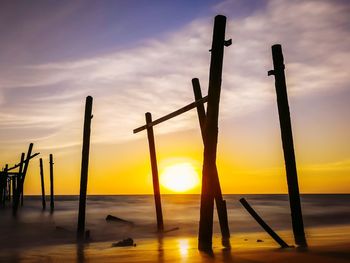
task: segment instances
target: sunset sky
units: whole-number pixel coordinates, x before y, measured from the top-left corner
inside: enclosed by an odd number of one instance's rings
[[[282,43],[285,60],[288,92],[301,193],[350,193],[350,73],[350,2],[345,0],[282,0],[166,1],[162,0],[48,1],[25,1],[10,0],[1,2],[0,11],[0,166],[18,163],[21,152],[26,152],[29,143],[34,142],[34,152],[39,152],[44,160],[46,186],[49,190],[48,155],[52,153],[55,159],[55,194],[78,194],[79,190],[84,106],[86,95],[94,97],[88,190],[88,194],[144,194],[153,192],[146,132],[133,134],[133,129],[145,124],[145,112],[150,111],[155,119],[193,102],[191,79],[198,76],[202,86],[203,94],[207,94],[213,19],[218,13],[227,16],[226,39],[232,38],[233,44],[225,49],[219,122],[218,169],[223,193],[287,193],[273,76],[267,77],[267,71],[272,69],[271,44]],[[160,173],[172,164],[189,163],[201,174],[203,148],[196,111],[191,111],[154,128]],[[25,185],[25,194],[40,194],[39,162],[37,158],[31,162]],[[198,186],[188,193],[201,193]],[[161,193],[172,193],[162,185]]]

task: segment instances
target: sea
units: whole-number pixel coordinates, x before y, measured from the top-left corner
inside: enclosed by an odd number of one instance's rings
[[[10,202],[0,209],[0,249],[38,246],[54,244],[64,244],[76,242],[76,235],[79,201],[79,196],[55,196],[55,206],[54,211],[50,212],[49,196],[46,197],[46,210],[42,209],[41,196],[24,196],[24,206],[20,208],[16,218],[12,217]],[[87,197],[86,212],[86,230],[90,230],[90,238],[95,242],[113,242],[127,238],[140,239],[154,238],[157,232],[156,217],[153,195],[111,195],[105,196],[101,195],[95,196],[91,195]],[[244,197],[260,216],[276,231],[291,231],[291,219],[288,195],[281,194],[235,195],[223,195],[227,205],[229,224],[231,235],[258,232],[263,230],[239,202],[240,198]],[[308,228],[350,225],[350,194],[302,194],[301,199],[303,216],[306,233]],[[189,195],[161,195],[165,231],[169,231],[169,235],[196,236],[198,232],[200,201],[200,195]],[[221,236],[216,212],[214,209],[214,236]],[[115,222],[105,221],[108,214],[130,222]]]

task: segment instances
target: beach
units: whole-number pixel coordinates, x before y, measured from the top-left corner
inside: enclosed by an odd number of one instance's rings
[[[0,262],[7,262],[200,262],[349,262],[350,232],[348,203],[350,195],[302,195],[307,240],[309,246],[308,250],[296,248],[281,249],[260,227],[240,205],[237,201],[242,195],[227,195],[229,220],[231,233],[230,248],[226,242],[223,246],[216,215],[214,222],[213,251],[206,253],[197,250],[199,195],[162,195],[164,213],[165,231],[172,230],[162,234],[156,232],[154,205],[152,196],[89,196],[87,208],[86,229],[90,230],[90,242],[80,245],[76,244],[77,196],[67,196],[57,197],[55,213],[40,210],[40,197],[26,197],[24,206],[17,219],[13,219],[8,208],[1,211],[1,243]],[[286,195],[244,195],[244,196],[256,210],[289,245],[294,245],[289,216],[288,199]],[[133,239],[137,246],[123,247],[113,247],[112,244],[129,237]],[[129,222],[108,222],[104,219],[109,214],[119,217]]]

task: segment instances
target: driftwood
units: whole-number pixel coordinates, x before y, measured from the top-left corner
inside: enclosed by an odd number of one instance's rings
[[[132,225],[134,225],[134,222],[122,219],[122,218],[117,217],[110,215],[106,215],[108,216],[104,219],[108,222],[113,222],[124,223]]]
[[[126,239],[125,239],[121,241],[114,243],[112,243],[112,247],[121,247],[132,246],[136,246],[136,242],[135,244],[132,238],[128,238]]]

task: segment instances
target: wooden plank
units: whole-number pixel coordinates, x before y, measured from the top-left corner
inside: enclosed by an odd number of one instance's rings
[[[191,103],[179,109],[160,118],[153,121],[152,122],[137,128],[133,130],[133,132],[134,134],[146,129],[148,128],[146,127],[151,127],[161,123],[177,116],[182,114],[183,113],[188,111],[197,107],[197,105],[202,104],[208,101],[208,97],[206,96],[201,99],[197,101]]]
[[[77,236],[79,242],[85,241],[85,225],[86,203],[86,195],[87,191],[88,171],[89,157],[90,141],[91,127],[92,111],[92,107],[93,99],[90,95],[86,98],[85,111],[84,123],[83,140],[82,154],[81,173],[80,190],[79,203],[79,208],[78,219]]]
[[[277,233],[273,231],[269,225],[261,218],[249,204],[244,198],[241,198],[239,201],[243,206],[249,213],[259,224],[282,248],[288,248],[289,246]]]
[[[227,210],[226,206],[226,202],[227,201],[223,200],[217,169],[215,166],[216,171],[213,175],[213,179],[214,183],[213,187],[214,191],[214,195],[220,226],[222,237],[226,239],[230,238],[230,232],[228,222]],[[205,109],[203,104],[197,104],[197,111],[201,132],[203,142],[204,144],[205,124],[206,120],[206,116]],[[192,81],[193,90],[196,102],[202,98],[202,94],[200,84],[198,78],[194,78]]]
[[[164,229],[162,210],[161,204],[161,200],[159,182],[158,173],[157,162],[155,146],[155,142],[154,138],[153,127],[149,125],[148,124],[152,122],[152,117],[151,113],[147,112],[145,115],[147,127],[147,133],[149,146],[151,165],[152,172],[153,186],[155,203],[157,220],[157,226],[158,232],[162,232]]]
[[[284,60],[281,45],[277,44],[272,46],[272,54],[274,70],[268,72],[269,75],[275,75],[275,86],[277,98],[277,102],[279,117],[282,142],[285,164],[288,186],[293,231],[296,244],[300,246],[306,247],[307,245],[304,228],[299,190],[295,156],[290,114],[287,91],[284,68]]]
[[[218,120],[222,73],[225,39],[226,17],[221,15],[216,15],[214,23],[213,38],[211,52],[211,58],[209,78],[207,113],[204,140],[204,152],[202,176],[202,184],[200,210],[200,216],[198,240],[198,250],[212,250],[213,218],[214,194],[212,187],[216,171],[216,158],[218,134]]]

